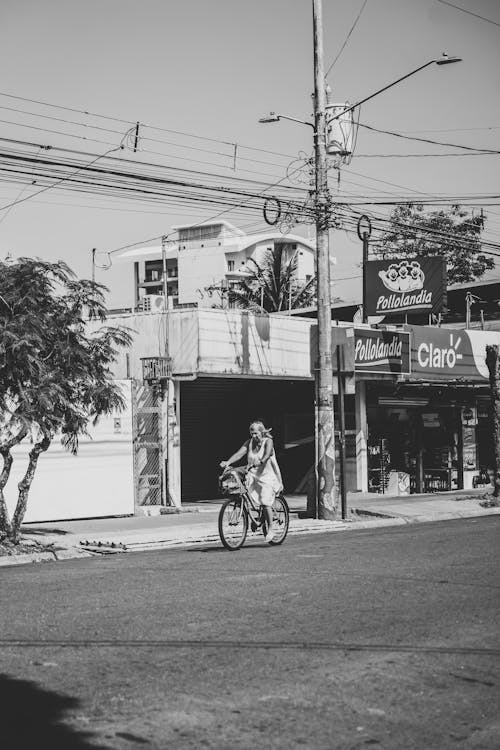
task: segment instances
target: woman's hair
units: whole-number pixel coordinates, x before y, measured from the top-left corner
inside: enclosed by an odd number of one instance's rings
[[[248,429],[257,428],[266,437],[270,436],[271,432],[271,428],[266,428],[263,422],[261,421],[255,421],[250,424],[250,428]]]

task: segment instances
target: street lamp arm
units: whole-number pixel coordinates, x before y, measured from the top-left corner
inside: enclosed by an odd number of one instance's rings
[[[443,58],[435,59],[429,61],[387,85],[379,90],[350,106],[329,119],[331,121],[338,119],[347,113],[384,92],[390,88],[405,80],[424,69],[433,64],[443,65],[444,64],[449,64],[460,61],[460,58],[452,57],[448,58],[443,56]]]
[[[270,112],[268,116],[263,117],[259,119],[259,123],[267,123],[276,122],[282,119],[286,119],[292,121],[311,126],[314,130],[315,126],[313,122],[306,121],[293,117],[281,114],[278,114],[274,112]]]
[[[305,121],[292,117],[284,115],[279,115],[280,119],[285,119],[297,122],[303,124],[311,126],[314,130],[315,124],[311,122],[307,121]]]

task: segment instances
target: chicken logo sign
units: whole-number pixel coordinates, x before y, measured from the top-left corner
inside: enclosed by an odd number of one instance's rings
[[[402,261],[399,263],[392,263],[387,270],[381,270],[378,274],[386,288],[391,292],[411,292],[424,289],[425,277],[418,261]]]
[[[445,266],[443,258],[434,257],[426,258],[421,257],[412,259],[400,259],[388,261],[369,261],[366,265],[365,273],[367,278],[365,303],[367,310],[367,314],[372,316],[406,314],[410,312],[421,312],[438,313],[442,307],[444,292],[446,287],[445,276]]]

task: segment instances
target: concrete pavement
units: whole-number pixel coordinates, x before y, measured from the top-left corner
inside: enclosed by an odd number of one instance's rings
[[[215,500],[186,504],[185,512],[162,515],[126,517],[29,524],[23,525],[23,540],[36,542],[45,548],[26,555],[0,557],[0,566],[52,560],[61,560],[98,554],[115,554],[134,551],[158,549],[198,544],[220,544],[217,526],[218,513],[222,500]],[[289,534],[310,534],[445,520],[500,514],[500,508],[485,508],[479,505],[485,494],[483,490],[427,495],[415,495],[398,497],[350,492],[348,499],[349,516],[347,520],[322,521],[305,517],[306,499],[302,494],[288,497],[291,513]]]

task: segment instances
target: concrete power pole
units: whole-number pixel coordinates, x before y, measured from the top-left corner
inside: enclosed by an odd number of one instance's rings
[[[336,517],[335,483],[335,454],[331,322],[330,271],[329,248],[329,212],[330,206],[327,179],[326,148],[326,129],[325,108],[326,100],[323,52],[322,0],[313,0],[314,68],[315,87],[314,104],[315,200],[316,228],[316,268],[318,324],[318,350],[316,380],[316,500],[315,517],[325,520],[330,520]]]

